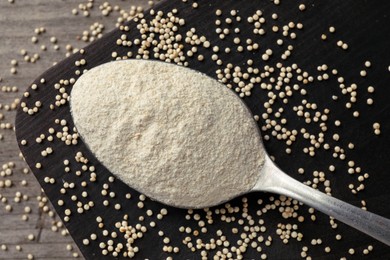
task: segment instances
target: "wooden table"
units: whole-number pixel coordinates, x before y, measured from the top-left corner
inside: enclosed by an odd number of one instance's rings
[[[18,148],[12,128],[16,112],[12,110],[8,111],[6,106],[11,106],[12,102],[21,97],[28,85],[55,62],[62,60],[65,56],[67,43],[79,48],[88,44],[78,38],[95,22],[104,24],[106,32],[114,28],[119,12],[114,12],[106,18],[98,8],[106,1],[95,0],[89,17],[85,17],[79,8],[79,4],[85,4],[89,1],[63,0],[15,0],[13,4],[3,0],[0,4],[0,78],[2,78],[0,85],[0,165],[15,164],[11,175],[3,176],[5,173],[9,174],[10,170],[4,170],[0,175],[0,198],[0,223],[0,259],[26,259],[30,253],[36,259],[72,259],[76,257],[82,257],[73,241],[54,212],[51,206],[41,191],[38,183],[30,171],[23,173],[29,169],[20,157]],[[123,1],[115,0],[110,2],[111,6],[118,5],[128,11],[132,5],[147,7],[148,1],[143,0]],[[38,53],[40,57],[35,63],[26,62],[21,54],[22,49],[26,50],[28,56],[33,57],[34,53]],[[34,30],[42,27],[46,29],[44,33],[37,35]],[[17,92],[6,92],[8,87],[17,86]],[[7,180],[12,181],[12,187],[1,187]],[[14,201],[19,191],[22,197],[19,203]],[[53,36],[57,38],[58,42],[53,44],[50,40]],[[72,9],[78,9],[79,15],[72,14]],[[13,66],[10,60],[16,60],[19,65]],[[11,72],[11,67],[16,67],[16,75]],[[30,214],[25,213],[26,207],[32,209]],[[39,41],[34,44],[32,40],[34,35]],[[41,49],[42,45],[46,45],[46,52]],[[11,129],[2,129],[7,126],[11,125]],[[28,217],[27,221],[23,220],[23,215]],[[1,202],[5,197],[8,202]],[[59,49],[55,50],[55,45],[58,45]]]

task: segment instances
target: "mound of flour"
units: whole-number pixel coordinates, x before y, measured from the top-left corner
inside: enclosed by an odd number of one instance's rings
[[[169,205],[188,208],[199,208],[214,205],[230,199],[251,189],[258,178],[264,159],[264,152],[261,148],[261,141],[256,124],[248,110],[235,94],[218,82],[202,74],[186,68],[162,62],[139,60],[126,60],[107,63],[92,69],[80,77],[74,85],[71,94],[71,109],[74,122],[81,137],[96,157],[116,176],[131,187],[154,199]]]

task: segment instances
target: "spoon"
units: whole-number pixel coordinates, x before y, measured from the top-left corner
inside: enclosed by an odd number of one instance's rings
[[[191,204],[191,208],[215,206],[243,194],[258,191],[262,191],[280,194],[293,198],[367,234],[390,246],[390,220],[370,212],[361,209],[309,187],[290,177],[276,166],[265,151],[258,126],[249,110],[239,97],[216,80],[200,73],[181,66],[154,61],[128,60],[107,63],[94,68],[81,76],[73,87],[71,95],[71,108],[74,121],[80,135],[101,162],[114,174],[127,184],[155,200],[176,207],[187,207],[185,200],[179,200],[181,193],[174,194],[158,192],[160,184],[162,188],[181,182],[186,185],[192,177],[190,173],[197,171],[192,167],[189,174],[184,181],[181,173],[168,181],[162,177],[156,181],[146,182],[144,172],[140,171],[137,175],[142,177],[137,181],[136,175],[126,178],[126,171],[136,171],[128,165],[145,163],[137,168],[151,167],[148,172],[160,172],[153,175],[163,175],[164,171],[172,171],[172,167],[165,169],[166,163],[158,164],[167,154],[164,150],[149,162],[141,159],[150,158],[149,154],[139,160],[126,162],[123,168],[116,168],[120,162],[112,160],[112,154],[121,153],[131,159],[137,158],[143,139],[151,140],[165,134],[165,129],[173,126],[172,122],[168,121],[159,127],[158,136],[146,136],[148,132],[152,132],[150,128],[141,133],[137,134],[137,141],[129,140],[127,147],[134,145],[131,150],[125,151],[121,149],[114,150],[108,154],[106,149],[102,149],[100,142],[90,142],[94,140],[100,140],[104,132],[98,132],[102,130],[119,133],[130,132],[134,129],[132,122],[127,122],[123,125],[115,125],[124,116],[117,113],[107,115],[107,123],[101,121],[99,127],[88,125],[83,118],[92,117],[108,113],[113,107],[115,103],[133,106],[139,106],[138,113],[133,116],[137,118],[137,127],[149,124],[141,117],[151,109],[151,116],[145,118],[159,118],[159,113],[174,99],[176,107],[184,111],[184,117],[190,117],[191,99],[204,104],[205,110],[210,110],[211,115],[221,115],[220,111],[212,111],[219,109],[224,104],[228,103],[236,106],[234,110],[240,116],[228,119],[235,121],[230,123],[238,125],[245,125],[245,135],[236,137],[243,139],[242,143],[246,142],[245,138],[256,140],[247,148],[255,148],[254,152],[243,159],[248,161],[257,156],[260,162],[250,169],[254,171],[253,183],[240,191],[232,191],[231,194],[221,195],[215,193],[206,195],[207,188],[199,194],[195,195],[200,199],[199,206]],[[228,187],[234,187],[236,183],[217,174],[211,181],[211,185],[225,181],[233,183]],[[203,117],[199,115],[200,122],[195,120],[189,121],[187,127],[192,129],[197,126],[193,121],[202,124]],[[204,88],[206,89],[186,95],[188,87]],[[99,102],[100,106],[96,107],[85,106],[85,99],[92,99],[91,104]],[[197,142],[199,137],[183,136],[186,142]],[[223,137],[218,132],[214,131],[209,141]],[[185,189],[188,194],[195,192],[193,183]],[[160,79],[162,73],[173,73],[164,81]],[[237,142],[237,146],[229,149],[246,149]],[[189,154],[197,152],[196,146],[191,144],[192,149]],[[171,149],[171,142],[162,145],[167,149]],[[147,144],[153,147],[161,145],[164,140],[153,145]],[[142,91],[140,91],[139,82],[142,82]],[[248,177],[248,173],[243,173],[244,178]],[[115,102],[107,98],[111,95]],[[161,117],[166,117],[167,113],[162,113]],[[194,86],[197,81],[203,83]],[[155,71],[162,71],[159,76]],[[169,95],[166,89],[169,85]],[[175,160],[168,160],[167,164]],[[206,200],[214,196],[213,200]],[[158,109],[153,108],[154,103]],[[114,148],[116,144],[110,143]],[[126,108],[121,109],[127,112]]]

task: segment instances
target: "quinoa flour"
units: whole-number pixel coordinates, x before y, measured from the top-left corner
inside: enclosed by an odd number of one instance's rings
[[[95,155],[112,173],[129,186],[154,199],[169,205],[188,208],[199,208],[218,204],[250,190],[257,181],[265,156],[256,124],[247,108],[234,93],[215,80],[198,72],[176,65],[161,62],[141,60],[125,60],[106,63],[90,70],[80,77],[73,86],[70,102],[73,119],[76,127],[83,140]]]

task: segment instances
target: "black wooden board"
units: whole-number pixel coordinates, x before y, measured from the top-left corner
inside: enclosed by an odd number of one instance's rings
[[[324,63],[328,65],[330,78],[322,81],[317,80],[304,86],[308,94],[303,96],[296,92],[286,105],[279,99],[275,100],[274,109],[285,108],[282,117],[288,119],[287,128],[291,130],[304,128],[313,133],[319,133],[319,124],[314,122],[308,124],[293,111],[293,107],[301,105],[303,99],[317,103],[320,110],[330,108],[325,139],[333,147],[337,145],[345,149],[347,157],[345,161],[332,158],[332,152],[320,148],[312,158],[301,151],[310,144],[301,134],[291,146],[292,154],[285,154],[286,143],[271,137],[265,144],[268,152],[275,157],[277,163],[286,173],[301,181],[311,180],[313,171],[323,171],[331,182],[333,196],[358,206],[363,198],[367,203],[368,210],[389,218],[390,178],[388,173],[390,164],[388,148],[390,144],[389,105],[390,57],[388,38],[390,34],[390,1],[301,1],[307,5],[304,13],[298,9],[299,2],[283,1],[278,5],[266,0],[241,1],[227,0],[197,1],[198,8],[192,8],[193,1],[170,0],[159,4],[154,9],[163,11],[165,15],[175,7],[178,11],[177,16],[184,18],[187,23],[177,31],[184,36],[187,31],[194,27],[199,36],[203,35],[210,41],[212,46],[219,46],[221,50],[218,55],[223,62],[222,67],[210,58],[214,51],[199,46],[198,50],[206,59],[200,62],[196,58],[187,58],[190,67],[216,78],[215,70],[224,68],[228,62],[246,69],[246,61],[250,58],[254,60],[254,65],[262,69],[266,65],[276,68],[278,61],[286,66],[296,64],[311,75],[320,75],[316,68]],[[165,206],[147,199],[143,210],[137,207],[139,194],[118,180],[111,183],[107,180],[112,174],[97,161],[81,140],[75,145],[66,145],[54,135],[52,143],[46,139],[41,143],[36,143],[36,138],[43,133],[49,137],[48,129],[52,127],[58,132],[61,128],[54,119],[67,120],[69,129],[74,128],[68,104],[50,109],[59,93],[53,86],[62,79],[78,79],[74,72],[78,69],[88,69],[112,60],[111,54],[114,50],[122,57],[131,50],[136,55],[138,46],[125,47],[116,45],[116,40],[124,33],[117,29],[87,47],[84,54],[77,53],[48,70],[33,83],[39,85],[37,90],[29,89],[30,97],[21,99],[31,108],[38,99],[43,103],[39,111],[33,117],[19,109],[16,120],[16,133],[18,141],[26,140],[28,145],[20,145],[21,151],[61,218],[65,218],[65,209],[72,209],[70,221],[65,223],[86,259],[111,259],[112,255],[102,256],[98,243],[109,240],[98,227],[95,217],[100,216],[104,219],[104,228],[110,232],[116,230],[119,236],[114,241],[126,244],[124,237],[115,227],[115,223],[122,220],[125,213],[129,216],[129,226],[140,222],[147,226],[152,219],[158,225],[154,228],[148,227],[148,232],[134,244],[141,250],[135,255],[137,259],[164,259],[170,255],[175,259],[200,259],[200,249],[193,253],[181,242],[188,234],[179,232],[179,227],[184,226],[199,230],[196,221],[184,218],[188,211]],[[257,221],[263,218],[267,230],[262,234],[266,239],[270,235],[274,238],[270,247],[261,242],[263,252],[257,252],[249,246],[244,259],[258,259],[265,252],[269,259],[299,259],[302,246],[309,246],[308,255],[316,259],[363,258],[362,250],[373,244],[374,250],[364,258],[369,259],[390,259],[390,251],[388,247],[361,233],[339,223],[337,229],[330,228],[328,217],[318,212],[316,221],[311,221],[307,206],[300,206],[298,213],[307,219],[301,224],[295,218],[284,219],[277,210],[271,210],[259,217],[255,212],[279,195],[254,193],[248,195],[248,212]],[[221,20],[231,16],[229,10],[236,10],[243,19],[232,26],[224,24],[222,28],[240,28],[239,36],[246,48],[245,40],[249,38],[259,43],[260,47],[257,51],[237,52],[233,43],[234,33],[221,40],[216,33],[216,9],[221,9],[223,13]],[[240,238],[231,232],[232,227],[242,231],[243,226],[221,220],[219,215],[213,214],[214,224],[207,225],[208,234],[192,235],[194,245],[197,238],[206,240],[216,236],[215,232],[221,229],[231,242]],[[301,242],[291,239],[285,246],[275,233],[278,223],[288,223],[297,224],[304,237]],[[265,112],[264,102],[268,101],[267,92],[256,85],[252,91],[252,95],[243,99],[253,113],[260,115]],[[335,67],[348,84],[357,83],[357,100],[352,109],[346,109],[345,104],[350,97],[342,94],[336,77],[330,73]],[[358,186],[357,175],[349,175],[347,163],[351,159],[364,171],[371,175],[364,183],[366,188],[355,196],[347,187],[351,182]],[[79,150],[89,160],[88,164],[96,167],[97,181],[90,183],[90,174],[87,170],[78,176],[74,173],[82,167],[74,158]],[[245,20],[260,9],[267,22],[261,26],[267,31],[263,36],[253,34],[253,25]],[[291,21],[304,24],[303,30],[291,29],[298,35],[295,40],[281,36],[282,26]],[[181,248],[178,254],[162,252],[163,244],[162,238],[157,234],[160,229],[171,239],[170,245]],[[79,202],[94,201],[94,207],[81,214],[76,213],[77,205],[70,195],[76,195]],[[130,21],[126,39],[135,39],[141,37],[134,21]],[[294,46],[291,57],[286,60],[279,59],[281,54],[289,44]],[[109,191],[115,192],[115,199],[100,194],[104,184],[109,184]],[[366,69],[369,74],[365,77],[358,76],[366,60],[371,61],[372,66]],[[262,61],[261,56],[267,48],[273,49],[273,54],[268,62]],[[67,190],[66,194],[59,193],[64,182],[75,183],[75,188]],[[85,246],[82,241],[92,233],[97,233],[98,239]],[[372,126],[374,122],[381,122],[381,136],[374,135]],[[161,220],[156,219],[156,215],[164,206],[170,213]],[[54,152],[46,157],[41,157],[41,151],[50,145]],[[348,50],[343,50],[336,46],[339,39],[348,44]],[[71,172],[64,172],[64,158],[70,161]],[[311,239],[322,238],[322,245],[310,246]],[[243,207],[242,198],[236,198],[230,205]],[[75,61],[85,58],[87,65],[76,68]],[[365,101],[369,97],[374,98],[374,105],[368,106]],[[45,177],[55,178],[55,184],[45,183]],[[146,209],[152,209],[155,213],[151,218],[145,214]],[[275,41],[281,37],[285,42],[283,46],[278,46]],[[333,174],[327,169],[331,163],[337,168]],[[371,85],[375,87],[375,93],[368,93],[366,88]],[[341,137],[338,143],[331,138],[337,132]],[[279,26],[279,33],[273,33],[271,28],[275,25]],[[184,51],[192,48],[183,39]],[[263,135],[272,135],[272,130],[262,130]],[[339,128],[334,125],[335,119],[343,122]],[[306,173],[300,176],[297,172],[301,166]],[[129,201],[124,197],[129,191],[133,195]],[[326,246],[332,247],[330,254],[323,251]],[[337,28],[335,33],[329,33],[329,26]],[[113,209],[116,203],[123,205],[120,210]],[[42,163],[41,170],[34,167],[38,161]],[[149,22],[152,16],[146,11],[145,18]],[[349,142],[356,144],[354,149],[347,148]],[[344,237],[338,242],[335,238],[337,233]],[[223,51],[227,46],[232,48],[230,54]],[[357,110],[361,113],[358,119],[352,113]],[[348,254],[350,247],[356,251],[353,256]],[[102,204],[104,200],[110,200],[108,208]],[[81,196],[82,190],[88,192],[86,199]],[[206,213],[202,210],[197,211],[203,219]],[[64,200],[64,206],[58,206],[58,199]],[[209,252],[209,258],[222,248]],[[276,21],[270,17],[275,13],[279,14]],[[241,213],[231,214],[238,219],[242,217]],[[71,84],[65,87],[67,93],[71,92]],[[322,33],[327,35],[327,40],[321,40]],[[141,215],[146,217],[142,223],[138,219]],[[89,183],[85,188],[81,186],[82,181]],[[339,96],[337,101],[332,99],[333,94]],[[264,200],[262,205],[257,204],[258,199]],[[43,77],[46,83],[40,83]],[[260,119],[259,126],[264,125]]]

